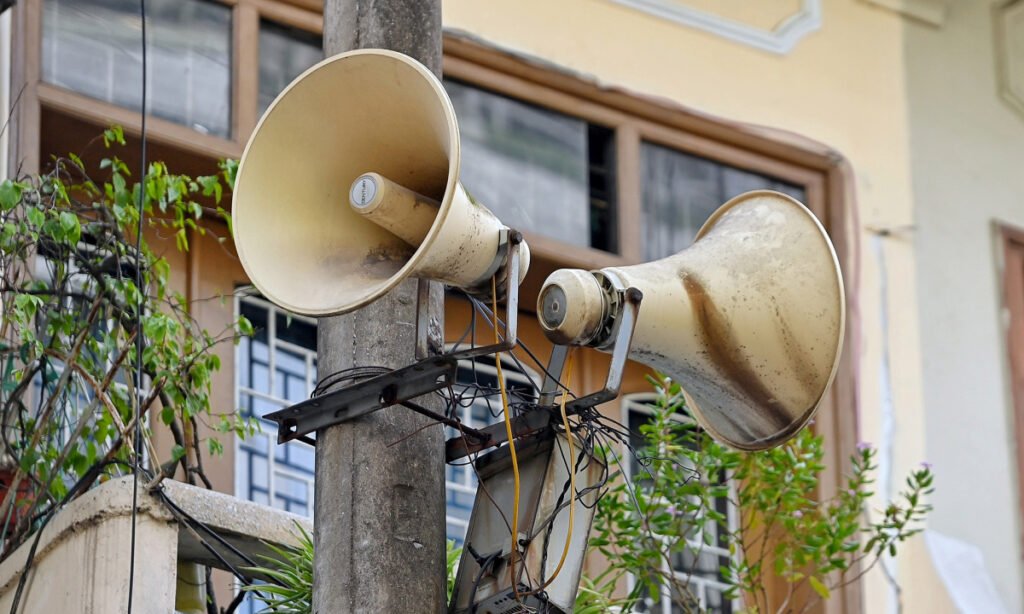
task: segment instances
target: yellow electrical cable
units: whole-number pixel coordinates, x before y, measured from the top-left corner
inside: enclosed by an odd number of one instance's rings
[[[567,375],[565,387],[562,393],[560,407],[561,415],[566,434],[569,450],[570,495],[569,508],[569,521],[566,540],[561,557],[555,570],[549,579],[538,589],[533,590],[530,594],[538,593],[552,583],[560,573],[567,558],[571,543],[574,521],[576,485],[575,480],[576,469],[574,444],[566,409],[566,401],[571,382],[573,353],[570,349],[565,368]]]
[[[511,525],[511,543],[509,568],[514,595],[517,600],[521,598],[515,574],[515,563],[517,549],[518,519],[520,492],[520,476],[505,382],[501,365],[500,352],[495,352],[495,363],[513,472],[513,509]],[[575,516],[575,496],[576,492],[575,469],[575,451],[572,434],[566,410],[566,402],[571,381],[573,352],[570,350],[566,363],[567,376],[565,389],[561,395],[560,410],[569,450],[570,497],[569,506],[569,521],[566,540],[561,557],[551,577],[542,586],[527,594],[535,594],[550,585],[557,577],[563,568],[570,548]],[[495,344],[499,343],[496,278],[492,276],[492,309],[494,338]]]
[[[495,352],[495,361],[504,418],[513,471],[513,506],[511,528],[511,542],[509,567],[513,590],[515,597],[519,600],[518,584],[515,574],[515,565],[517,546],[519,501],[520,495],[520,480],[517,455],[514,440],[506,388],[501,365],[500,352]],[[492,313],[495,344],[499,343],[496,277],[492,277]]]

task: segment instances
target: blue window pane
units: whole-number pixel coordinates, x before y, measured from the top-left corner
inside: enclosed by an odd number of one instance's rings
[[[261,363],[253,359],[250,364],[250,387],[254,390],[266,394],[271,394],[269,382],[269,365],[265,363]],[[259,349],[260,344],[253,344],[253,350]]]
[[[466,531],[466,526],[453,522],[450,519],[446,524],[446,535],[447,539],[455,541],[457,546],[463,545]]]
[[[251,342],[248,337],[243,337],[238,344],[236,354],[236,367],[238,375],[238,384],[240,387],[247,388],[251,386],[250,368],[247,368],[250,363],[250,346]]]
[[[315,467],[315,451],[313,447],[301,442],[288,442],[289,450],[288,456],[290,466],[303,469],[312,474]]]
[[[276,489],[281,496],[293,501],[300,502],[306,502],[308,498],[308,487],[306,482],[289,477],[277,475]]]
[[[253,454],[250,461],[251,467],[251,472],[250,477],[252,486],[267,489],[269,488],[269,464],[267,459]]]
[[[255,434],[241,441],[240,446],[244,449],[259,453],[264,456],[266,456],[269,442],[266,434]]]

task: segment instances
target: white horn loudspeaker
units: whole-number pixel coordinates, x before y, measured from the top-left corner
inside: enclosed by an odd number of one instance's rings
[[[346,313],[376,300],[408,277],[430,278],[472,292],[491,294],[491,276],[503,277],[508,230],[494,214],[471,198],[459,182],[460,156],[459,131],[451,102],[437,78],[421,64],[400,53],[382,50],[359,50],[331,57],[306,71],[280,94],[260,120],[243,153],[234,188],[233,217],[235,240],[241,263],[254,284],[269,300],[293,312],[315,316]],[[520,243],[520,280],[528,268],[529,249]]]
[[[609,350],[614,343],[624,289],[634,287],[643,293],[628,356],[667,374],[681,385],[691,414],[713,437],[737,449],[758,450],[778,446],[799,431],[814,415],[834,377],[841,350],[845,325],[845,297],[840,268],[832,245],[822,226],[809,210],[789,196],[769,191],[755,191],[736,197],[718,209],[703,226],[692,246],[670,257],[640,265],[607,268],[592,272],[569,269],[555,271],[545,282],[538,300],[538,318],[549,340],[562,345],[584,345]]]

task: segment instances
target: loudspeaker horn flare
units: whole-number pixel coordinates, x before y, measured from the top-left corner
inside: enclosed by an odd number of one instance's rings
[[[408,277],[431,278],[475,293],[490,294],[492,275],[503,276],[503,224],[491,211],[471,198],[459,181],[460,143],[456,117],[450,101],[438,79],[420,63],[398,52],[368,49],[344,53],[325,60],[303,73],[277,97],[264,115],[246,146],[236,179],[233,202],[235,242],[241,262],[254,285],[270,300],[289,311],[318,317],[346,313],[378,299]],[[528,268],[529,252],[525,243],[520,244],[520,280]]]
[[[672,377],[683,388],[691,415],[716,439],[741,450],[758,450],[774,447],[788,440],[814,416],[833,380],[841,353],[845,324],[845,295],[839,263],[827,234],[813,214],[794,198],[773,191],[755,191],[736,197],[718,209],[703,226],[692,246],[670,257],[640,265],[607,268],[592,272],[565,269],[554,272],[545,282],[538,301],[539,320],[547,336],[555,343],[606,348],[614,341],[616,288],[638,288],[643,295],[629,356]]]

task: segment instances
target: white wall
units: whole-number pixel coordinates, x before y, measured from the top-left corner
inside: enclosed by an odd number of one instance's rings
[[[916,245],[927,453],[937,476],[931,529],[980,546],[1008,611],[1019,612],[1023,610],[1017,471],[1004,322],[1001,313],[1001,275],[994,221],[1006,222],[1024,228],[1024,118],[997,97],[992,4],[987,0],[953,1],[944,25],[937,28],[906,20],[905,47],[916,229],[913,234]]]

